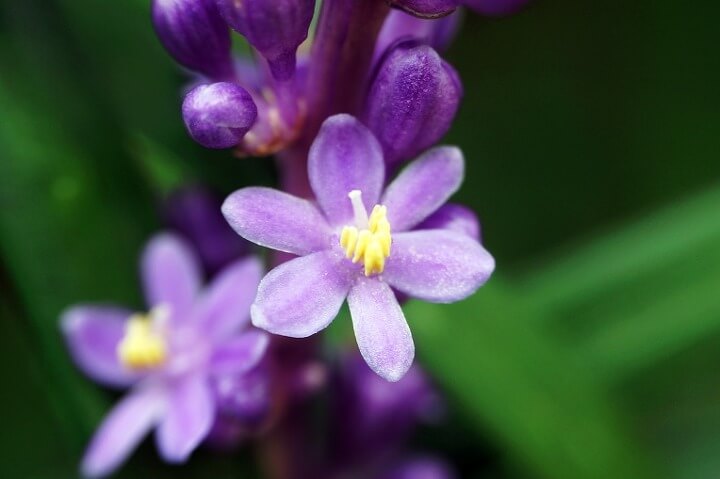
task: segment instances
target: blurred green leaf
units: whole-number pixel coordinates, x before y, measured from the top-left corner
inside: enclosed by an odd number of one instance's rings
[[[622,378],[693,345],[703,337],[720,333],[720,301],[716,294],[720,280],[720,193],[720,187],[715,187],[594,242],[560,259],[548,262],[520,283],[519,295],[545,313],[535,318],[544,322],[543,326],[556,333],[586,355],[592,364],[614,379]]]
[[[520,304],[495,280],[467,301],[450,305],[409,304],[405,314],[411,321],[420,357],[480,430],[487,430],[503,443],[512,458],[526,467],[530,475],[552,479],[658,478],[663,476],[651,467],[650,458],[625,426],[623,417],[613,406],[602,385],[595,382],[593,371],[581,367],[571,353],[535,330],[530,320],[539,313]]]

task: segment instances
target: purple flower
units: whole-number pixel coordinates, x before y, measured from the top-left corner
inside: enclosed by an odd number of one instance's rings
[[[438,141],[449,129],[457,111],[462,94],[462,89],[457,72],[430,47],[417,40],[402,40],[389,48],[377,68],[369,90],[363,121],[374,133],[382,146],[386,162],[391,166],[415,156]]]
[[[224,202],[223,212],[230,225],[243,237],[260,245],[300,256],[273,269],[261,282],[251,312],[253,324],[273,333],[293,337],[307,337],[325,328],[336,316],[347,297],[356,337],[362,355],[372,370],[389,381],[399,381],[413,362],[414,346],[410,331],[392,288],[416,298],[442,303],[457,301],[469,296],[488,280],[494,268],[494,259],[479,243],[466,234],[440,229],[416,230],[417,226],[435,212],[458,188],[463,178],[464,160],[458,148],[441,147],[430,150],[407,167],[383,192],[385,166],[380,145],[369,130],[350,115],[336,115],[326,120],[310,150],[308,168],[310,183],[318,204],[273,189],[254,187],[238,190]]]
[[[200,73],[214,80],[223,80],[231,78],[233,74],[233,64],[231,56],[231,43],[230,30],[219,14],[213,0],[152,0],[152,21],[156,32],[163,45],[176,61],[189,69]]]
[[[75,363],[90,377],[105,385],[132,389],[109,414],[98,429],[84,457],[81,470],[85,476],[102,476],[116,468],[151,429],[157,428],[157,446],[164,459],[176,463],[185,461],[210,430],[217,410],[212,384],[222,376],[249,373],[264,355],[268,340],[266,333],[253,330],[238,334],[247,325],[249,308],[261,274],[261,265],[255,258],[238,261],[224,269],[205,290],[200,291],[200,273],[196,259],[186,245],[176,237],[164,233],[151,240],[142,257],[142,274],[149,313],[141,314],[114,307],[81,305],[70,308],[62,315],[62,328]]]
[[[244,36],[252,46],[260,52],[267,61],[274,78],[281,81],[289,80],[294,75],[296,63],[296,51],[299,45],[306,39],[314,11],[315,0],[216,0],[218,9],[225,20],[232,28]]]
[[[250,94],[237,84],[226,82],[222,82],[206,85],[200,85],[192,89],[186,96],[183,102],[182,111],[184,122],[191,137],[205,147],[217,149],[229,148],[238,145],[253,125],[258,115],[258,110]]]

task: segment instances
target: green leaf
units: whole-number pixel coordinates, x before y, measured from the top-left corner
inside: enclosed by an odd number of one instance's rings
[[[517,461],[534,475],[551,479],[662,478],[650,465],[648,457],[625,426],[625,419],[612,405],[602,385],[596,381],[592,370],[583,368],[572,354],[533,328],[533,318],[539,313],[523,306],[495,280],[470,299],[451,305],[431,305],[412,303],[406,307],[406,316],[410,319],[420,357],[478,429],[488,431],[505,447],[512,461]]]

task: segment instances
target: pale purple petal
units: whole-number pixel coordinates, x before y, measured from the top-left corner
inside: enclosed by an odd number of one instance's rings
[[[130,311],[118,308],[97,306],[77,306],[66,310],[61,317],[61,326],[72,357],[77,366],[86,374],[94,380],[104,385],[116,387],[127,387],[138,379],[138,375],[131,372],[124,368],[118,359],[117,347],[125,333],[125,322],[132,315]]]
[[[381,146],[370,131],[351,115],[341,114],[328,118],[323,124],[309,152],[308,169],[310,183],[320,206],[332,225],[339,225],[349,221],[353,216],[351,203],[347,196],[349,192],[356,189],[361,191],[363,200],[368,212],[377,202],[383,185],[385,171]]]
[[[215,407],[209,384],[205,376],[200,374],[179,378],[170,387],[166,414],[158,428],[156,438],[159,451],[162,457],[167,461],[173,463],[180,463],[184,462],[210,431],[215,415]]]
[[[439,209],[419,225],[417,227],[418,230],[434,229],[442,229],[454,231],[464,234],[476,240],[480,240],[481,227],[477,217],[473,211],[466,207],[458,204],[446,204]]]
[[[387,261],[383,275],[383,279],[396,289],[411,296],[431,302],[446,303],[457,301],[465,298],[473,293],[488,280],[495,267],[494,259],[477,241],[464,234],[445,230],[421,230],[417,231],[394,234],[391,254]]]
[[[227,341],[217,346],[212,355],[210,367],[213,374],[231,374],[247,372],[258,364],[266,352],[269,341],[269,336],[263,331],[252,330]]]
[[[161,305],[165,305],[170,308],[170,316],[175,322],[183,319],[193,304],[196,296],[200,290],[201,282],[201,271],[196,257],[187,243],[176,236],[169,234],[161,234],[154,237],[145,248],[142,259],[142,275],[147,303],[150,308]]]
[[[109,474],[123,462],[146,435],[161,419],[165,405],[164,398],[160,390],[147,388],[134,391],[129,394],[118,403],[106,417],[95,434],[84,456],[81,467],[82,474],[87,477],[99,477]]]
[[[371,369],[386,380],[394,382],[402,378],[410,367],[414,357],[414,344],[408,324],[391,288],[385,283],[375,278],[361,278],[350,290],[348,301],[356,338],[361,354]]]
[[[222,207],[222,211],[228,222],[239,235],[248,240],[262,246],[298,255],[303,255],[328,248],[331,233],[328,225],[323,216],[313,204],[308,201],[277,190],[261,187],[248,187],[235,192],[228,197]]]
[[[344,258],[336,256],[333,251],[325,251],[290,260],[270,271],[260,283],[256,300],[251,309],[251,316],[254,325],[275,334],[293,337],[307,337],[325,328],[337,315],[350,287],[352,279],[348,270],[343,267]]]
[[[387,207],[387,215],[393,231],[407,231],[421,222],[443,205],[452,194],[456,192],[462,182],[464,174],[464,160],[461,151],[454,147],[438,147],[430,150],[408,165],[388,187],[381,202]]]
[[[254,299],[263,271],[262,265],[258,258],[252,257],[247,259],[239,260],[229,265],[219,273],[201,295],[196,305],[195,314],[195,321],[205,335],[215,338],[223,338],[239,330],[250,321],[250,307]]]

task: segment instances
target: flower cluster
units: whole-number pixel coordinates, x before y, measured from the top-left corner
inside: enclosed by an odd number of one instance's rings
[[[236,156],[275,156],[281,179],[281,189],[252,186],[239,189],[221,202],[200,189],[180,191],[169,200],[165,215],[172,232],[153,237],[142,256],[141,269],[148,309],[144,314],[109,306],[81,305],[64,312],[61,325],[74,359],[83,372],[104,385],[131,389],[100,426],[81,466],[87,477],[110,473],[151,429],[156,429],[158,450],[168,462],[183,462],[200,443],[227,445],[260,435],[289,435],[308,395],[324,386],[335,399],[332,431],[339,439],[322,464],[277,466],[277,477],[338,477],[348,475],[379,478],[451,477],[441,460],[408,456],[403,445],[414,424],[441,403],[414,359],[415,345],[401,306],[409,297],[442,304],[461,300],[474,293],[494,273],[495,261],[480,241],[480,224],[471,209],[448,202],[463,182],[465,161],[458,147],[435,146],[448,131],[461,103],[463,89],[458,72],[441,57],[459,27],[462,6],[490,16],[515,12],[524,0],[325,0],[317,6],[314,0],[153,0],[151,21],[162,44],[177,62],[192,73],[191,85],[182,101],[182,116],[189,135],[205,148],[233,148]],[[360,355],[345,353],[339,367],[329,366],[316,338],[336,318],[347,301]],[[251,243],[276,251],[268,273],[252,252]],[[233,31],[245,38],[250,55],[240,56],[233,52]]]

